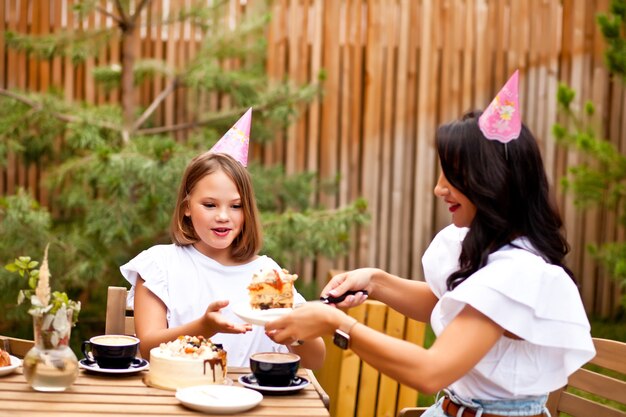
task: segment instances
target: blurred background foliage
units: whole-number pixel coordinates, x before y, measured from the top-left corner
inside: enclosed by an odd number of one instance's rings
[[[194,60],[184,68],[169,68],[166,62],[137,60],[122,53],[121,64],[93,69],[96,80],[109,90],[120,90],[120,105],[94,105],[65,102],[62,91],[52,91],[48,94],[33,94],[23,91],[3,90],[0,96],[0,164],[6,164],[9,151],[28,162],[46,165],[45,183],[51,197],[51,207],[42,207],[24,190],[0,199],[0,261],[4,266],[20,255],[42,260],[45,244],[50,243],[49,259],[53,290],[62,290],[83,305],[78,326],[71,335],[74,344],[104,330],[106,290],[109,285],[127,285],[118,268],[142,250],[155,244],[170,242],[167,230],[182,172],[192,157],[210,148],[249,107],[253,108],[251,142],[256,143],[270,140],[296,117],[296,104],[309,102],[321,93],[319,85],[295,85],[287,80],[278,83],[267,78],[265,66],[265,31],[270,17],[261,9],[230,29],[220,23],[226,12],[223,1],[210,6],[199,2],[182,14],[170,17],[170,21],[190,20],[207,33]],[[361,200],[332,211],[313,203],[313,196],[336,187],[337,178],[320,179],[313,171],[287,176],[281,166],[266,168],[252,162],[249,167],[254,183],[265,232],[265,244],[263,251],[292,271],[298,260],[319,255],[331,258],[344,254],[350,245],[349,235],[352,228],[367,221],[367,204]],[[123,52],[137,34],[132,24],[141,7],[130,12],[127,2],[119,0],[119,22],[110,31],[33,37],[12,32],[6,34],[7,46],[46,59],[57,56],[70,57],[75,64],[94,55],[112,39],[120,39]],[[227,99],[229,106],[217,112],[198,112],[182,141],[176,130],[156,124],[154,112],[166,97],[184,88],[190,100],[211,94]],[[32,339],[31,319],[24,309],[16,308],[17,293],[27,284],[3,268],[0,273],[0,333]],[[133,95],[141,82],[157,75],[167,77],[167,86],[154,102],[143,109],[124,99],[124,95]],[[100,11],[97,1],[82,1],[75,7],[85,15]],[[220,61],[237,57],[238,66],[227,71],[221,70]],[[301,288],[307,298],[314,297],[318,288]]]

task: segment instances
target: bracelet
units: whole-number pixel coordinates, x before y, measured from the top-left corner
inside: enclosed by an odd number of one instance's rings
[[[349,335],[353,327],[358,323],[359,323],[357,319],[354,318],[349,316],[352,320],[352,321],[349,325],[345,326],[341,325],[339,326],[338,330],[340,330],[346,334]]]

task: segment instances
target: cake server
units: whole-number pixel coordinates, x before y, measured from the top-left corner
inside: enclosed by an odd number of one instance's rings
[[[328,295],[329,296],[320,297],[320,299],[323,303],[328,304],[337,304],[343,301],[346,297],[350,295],[354,295],[360,292],[364,294],[364,295],[368,295],[368,291],[364,290],[349,290],[344,293],[336,297]]]

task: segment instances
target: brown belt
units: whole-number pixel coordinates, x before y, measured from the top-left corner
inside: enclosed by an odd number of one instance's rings
[[[462,406],[455,403],[446,397],[442,404],[443,411],[450,417],[456,417],[459,410]],[[476,417],[476,411],[469,408],[465,408],[462,413],[460,417]],[[487,413],[483,413],[481,417],[504,417],[500,415],[491,414]],[[526,417],[543,417],[544,415],[543,413],[531,416]]]

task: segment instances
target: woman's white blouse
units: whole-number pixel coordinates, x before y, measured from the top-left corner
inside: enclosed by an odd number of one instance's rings
[[[503,336],[481,361],[466,375],[448,387],[461,397],[486,400],[544,395],[566,384],[568,376],[595,355],[589,324],[577,287],[563,269],[548,263],[536,252],[525,238],[520,238],[489,256],[488,263],[452,291],[446,290],[446,280],[450,273],[457,270],[461,244],[468,230],[451,225],[442,230],[434,239],[422,258],[426,280],[439,300],[431,314],[431,324],[436,335],[440,334],[465,306],[469,304],[508,331],[518,336],[523,340],[516,340]]]
[[[246,264],[234,266],[225,266],[202,254],[192,246],[179,246],[171,244],[154,246],[142,252],[120,268],[121,273],[132,286],[127,302],[130,306],[134,306],[134,291],[138,275],[145,281],[144,285],[164,303],[167,309],[167,320],[169,328],[179,326],[197,319],[203,315],[211,302],[219,300],[227,300],[231,303],[220,311],[228,320],[235,323],[244,323],[231,309],[238,303],[249,303],[247,286],[251,281],[252,275],[261,269],[280,268],[274,260],[266,256],[261,256]],[[266,336],[262,326],[253,326],[253,330],[244,334],[232,334],[218,333],[210,338],[215,343],[221,343],[227,351],[228,366],[249,366],[249,356],[253,353],[263,351],[288,351],[285,346],[276,344]],[[305,302],[304,298],[297,291],[294,295],[296,303]]]

